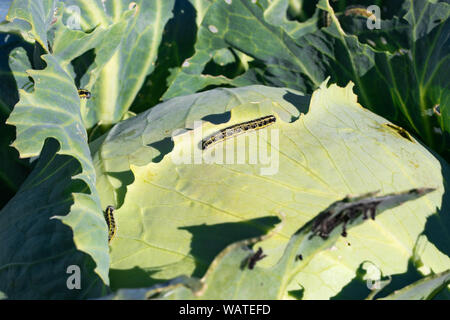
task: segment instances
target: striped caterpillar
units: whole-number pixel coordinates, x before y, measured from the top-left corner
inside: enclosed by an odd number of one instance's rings
[[[107,206],[107,207],[104,214],[105,219],[108,226],[108,242],[110,242],[114,237],[116,233],[116,229],[117,230],[113,214],[115,209],[113,206]]]
[[[90,99],[91,97],[91,92],[85,89],[78,89],[78,93],[80,98],[83,99]]]
[[[276,117],[272,115],[267,116],[263,117],[257,119],[234,125],[223,129],[203,140],[202,139],[201,146],[202,150],[204,150],[211,145],[243,133],[250,130],[257,130],[268,126],[276,122]]]

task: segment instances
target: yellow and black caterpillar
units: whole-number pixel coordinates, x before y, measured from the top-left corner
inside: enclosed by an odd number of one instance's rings
[[[257,119],[238,124],[225,128],[210,136],[202,141],[201,146],[202,150],[204,150],[208,147],[213,144],[224,140],[240,134],[250,130],[255,130],[263,128],[268,126],[276,122],[276,117],[272,115],[267,116],[263,117]]]
[[[114,218],[114,212],[115,208],[112,206],[107,206],[107,207],[104,214],[105,219],[108,226],[108,242],[110,242],[114,237],[116,233],[116,229],[117,230]]]
[[[78,89],[78,94],[80,98],[85,99],[90,99],[91,97],[91,92],[85,89]]]

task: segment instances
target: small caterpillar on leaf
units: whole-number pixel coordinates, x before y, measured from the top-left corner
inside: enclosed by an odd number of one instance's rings
[[[202,140],[201,145],[202,150],[204,150],[213,144],[243,133],[250,130],[257,130],[268,126],[276,122],[276,117],[272,115],[267,116],[263,117],[257,119],[234,125],[223,129],[214,134],[206,139]]]
[[[91,97],[91,92],[85,89],[79,89],[78,92],[79,97],[83,99],[90,99]]]
[[[108,226],[108,242],[110,242],[114,237],[116,233],[116,229],[117,230],[113,214],[115,209],[113,206],[107,206],[107,207],[104,214],[105,219]]]

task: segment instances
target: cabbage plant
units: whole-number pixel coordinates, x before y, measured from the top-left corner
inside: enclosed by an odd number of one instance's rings
[[[1,194],[0,201],[0,298],[9,299],[448,299],[450,278],[449,117],[449,3],[435,0],[367,1],[210,0],[94,1],[70,0],[13,0],[0,27]]]

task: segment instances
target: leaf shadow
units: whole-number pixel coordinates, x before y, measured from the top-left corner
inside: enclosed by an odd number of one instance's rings
[[[305,115],[308,113],[311,100],[311,96],[303,95],[299,95],[289,91],[288,91],[283,95],[283,99],[287,101],[293,105],[300,113]],[[294,118],[293,116],[292,122],[297,120],[301,116]]]
[[[94,48],[87,51],[81,55],[73,59],[71,62],[75,75],[75,84],[77,88],[81,88],[81,83],[82,77],[86,74],[90,67],[95,61],[96,55],[95,48]]]
[[[412,256],[408,261],[407,270],[405,273],[394,275],[392,275],[392,281],[375,296],[376,299],[385,297],[391,294],[395,291],[403,288],[423,278],[423,275],[418,271],[416,266],[414,262],[414,258]]]
[[[24,49],[31,65],[33,64],[33,46],[25,41],[20,37],[16,35],[7,33],[0,33],[0,124],[0,156],[3,160],[0,166],[0,176],[3,175],[3,170],[10,172],[5,175],[11,178],[0,179],[0,209],[3,208],[19,189],[24,180],[31,171],[31,167],[28,161],[24,159],[19,159],[19,154],[16,149],[10,146],[11,142],[16,139],[16,131],[14,126],[6,125],[5,122],[14,106],[19,100],[19,94],[18,90],[23,88],[19,88],[10,68],[10,55],[12,51],[18,48]]]
[[[191,247],[189,254],[194,257],[196,265],[192,275],[195,277],[201,277],[206,271],[210,264],[217,255],[230,244],[243,240],[264,235],[270,230],[274,228],[281,220],[277,217],[268,216],[239,222],[224,223],[211,225],[202,224],[193,226],[181,227],[178,229],[186,230],[192,234]]]
[[[160,154],[152,159],[152,162],[157,163],[159,163],[164,157],[164,156],[172,151],[174,147],[174,143],[171,137],[167,137],[161,140],[147,145],[152,147],[156,149],[160,152]]]
[[[302,300],[304,295],[304,288],[300,288],[302,289],[288,291],[288,295],[297,300]]]
[[[441,203],[442,203],[441,208],[436,208],[436,213],[428,217],[422,234],[426,236],[429,241],[435,245],[437,249],[448,256],[450,256],[450,194],[449,190],[450,172],[450,168],[448,164],[438,156],[436,158],[440,161],[442,174],[444,183],[444,192]]]
[[[367,286],[366,282],[363,278],[366,272],[363,268],[364,262],[362,262],[356,271],[356,276],[335,296],[330,298],[330,300],[360,300],[364,299],[369,295],[371,291]]]
[[[363,279],[366,272],[363,268],[364,261],[363,263],[361,263],[356,272],[356,276],[336,295],[329,299],[334,300],[361,300],[367,298],[371,291],[367,285],[367,281]],[[404,273],[393,275],[391,275],[392,280],[389,284],[378,292],[375,298],[384,297],[424,277],[417,271],[417,270],[412,257],[408,261],[407,269]]]
[[[137,266],[136,266],[132,268],[120,270],[121,269],[110,269],[109,275],[110,279],[110,286],[112,291],[124,288],[138,288],[152,286],[156,284],[168,281],[167,279],[155,279],[151,276],[158,272],[158,269],[146,270]]]
[[[114,178],[121,182],[121,183],[120,187],[114,189],[116,196],[117,201],[116,208],[117,209],[121,207],[124,201],[127,191],[127,187],[133,183],[135,179],[134,175],[131,170],[126,170],[128,171],[114,172],[106,172],[105,174]]]
[[[214,114],[208,115],[202,118],[202,120],[207,121],[215,125],[217,125],[223,123],[228,123],[231,118],[231,111],[229,111],[222,113],[218,114]]]
[[[0,69],[2,72],[0,75],[0,100],[5,103],[11,109],[19,100],[18,87],[9,64],[9,57],[12,51],[19,47],[24,49],[31,65],[33,62],[33,46],[23,40],[18,36],[7,33],[0,33]]]
[[[6,267],[0,269],[0,291],[4,292],[9,299],[78,299],[103,296],[108,290],[98,275],[94,271],[96,264],[89,254],[77,250],[73,238],[73,232],[71,228],[55,217],[68,215],[74,202],[72,193],[85,193],[88,185],[82,180],[72,178],[81,172],[81,163],[71,156],[57,154],[59,143],[54,138],[49,138],[45,142],[41,155],[34,169],[28,177],[19,191],[0,213],[0,243],[8,244],[0,249],[0,265]],[[67,285],[68,278],[72,275],[66,273],[68,266],[78,266],[81,274],[81,288],[77,290],[70,290]]]

